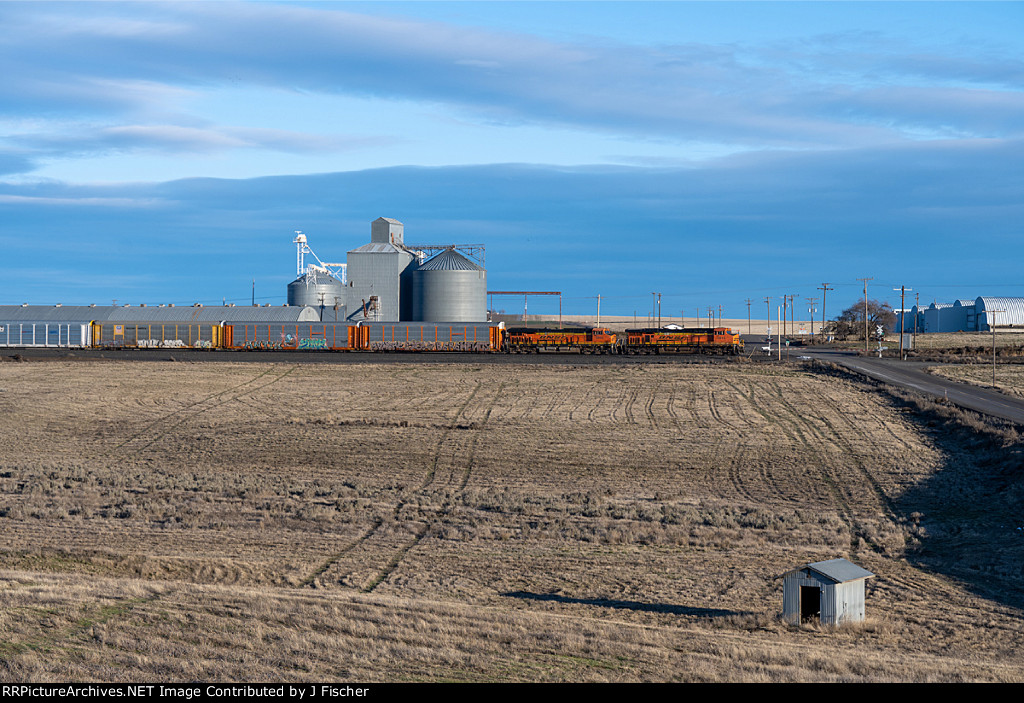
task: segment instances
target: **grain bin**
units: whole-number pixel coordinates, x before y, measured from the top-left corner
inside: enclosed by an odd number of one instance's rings
[[[321,304],[328,308],[333,308],[336,304],[343,307],[346,303],[346,289],[341,281],[327,273],[308,268],[305,273],[288,285],[287,294],[288,306],[306,306],[319,308]]]
[[[486,297],[487,293],[486,270],[450,247],[412,271],[413,320],[420,321],[469,322],[483,322],[487,320]]]

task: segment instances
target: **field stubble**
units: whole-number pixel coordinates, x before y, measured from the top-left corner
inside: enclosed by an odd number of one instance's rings
[[[0,364],[0,411],[8,420],[0,437],[0,604],[0,677],[20,680],[139,679],[588,680],[1024,680],[1020,547],[992,535],[1011,519],[1013,490],[976,517],[961,510],[989,487],[1001,447],[979,448],[923,421],[909,407],[843,380],[777,367],[733,366],[482,367],[96,363]],[[847,557],[879,575],[868,582],[868,623],[835,631],[781,624],[781,573],[806,561]]]

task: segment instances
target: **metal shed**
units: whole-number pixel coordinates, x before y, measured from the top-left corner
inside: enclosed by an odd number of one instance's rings
[[[843,558],[829,560],[807,564],[784,574],[783,618],[793,624],[816,619],[823,624],[838,625],[844,623],[863,621],[865,614],[865,580],[875,575]]]
[[[978,297],[975,302],[975,307],[977,319],[977,331],[989,331],[994,327],[998,328],[1009,327],[1018,327],[1024,325],[1024,298],[998,297]]]

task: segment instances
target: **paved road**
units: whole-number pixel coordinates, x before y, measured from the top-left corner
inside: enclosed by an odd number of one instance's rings
[[[895,359],[881,359],[859,356],[853,352],[838,350],[800,350],[799,354],[826,361],[830,361],[883,382],[899,386],[932,396],[946,398],[956,405],[1024,425],[1024,399],[1017,399],[987,388],[956,382],[925,372],[924,367],[937,365],[923,362],[902,362]]]

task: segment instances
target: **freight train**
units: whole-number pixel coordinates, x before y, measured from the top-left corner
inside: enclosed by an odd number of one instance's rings
[[[504,323],[362,322],[232,322],[210,323],[188,322],[130,322],[90,321],[70,323],[18,322],[0,323],[0,348],[44,347],[110,349],[168,349],[380,351],[528,353],[563,352],[586,354],[654,354],[681,353],[738,355],[744,350],[739,334],[727,328],[649,329],[631,329],[619,334],[606,328],[547,329],[543,328],[505,328]]]

